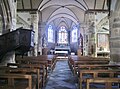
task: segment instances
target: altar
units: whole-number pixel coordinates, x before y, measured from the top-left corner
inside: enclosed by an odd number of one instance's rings
[[[63,46],[56,46],[55,49],[55,54],[59,55],[60,56],[66,56],[70,53],[71,49],[70,51],[70,46],[66,46],[62,45]]]
[[[110,51],[97,51],[97,56],[108,57],[110,56]]]

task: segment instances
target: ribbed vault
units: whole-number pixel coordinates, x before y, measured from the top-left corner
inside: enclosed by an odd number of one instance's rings
[[[17,10],[20,11],[40,11],[42,14],[42,21],[47,23],[48,24],[52,24],[56,25],[55,27],[61,26],[60,24],[64,25],[62,24],[65,23],[63,24],[69,27],[66,28],[70,28],[72,25],[73,24],[83,24],[85,20],[85,14],[88,13],[96,12],[100,12],[104,11],[105,12],[109,10],[110,9],[109,6],[110,0],[17,0]]]

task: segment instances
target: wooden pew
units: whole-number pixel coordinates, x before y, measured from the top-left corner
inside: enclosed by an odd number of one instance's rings
[[[69,66],[73,73],[74,75],[75,73],[74,69],[75,67],[75,62],[82,61],[83,60],[84,62],[85,59],[89,60],[91,58],[89,57],[83,57],[81,58],[76,55],[73,55],[68,57],[68,62]]]
[[[112,69],[110,70],[115,69],[118,69],[119,71],[120,65],[113,65],[107,64],[109,65],[105,64],[106,65],[102,64],[104,65],[98,65],[94,64],[96,65],[80,65],[78,66],[79,70],[87,70],[85,71],[90,70],[105,70],[105,69],[107,70]],[[100,78],[89,78],[87,84],[86,84],[87,86],[88,84],[87,89],[89,89],[89,85],[91,83],[95,82],[96,83],[108,83],[117,82],[117,84],[120,79],[113,78],[113,81],[108,82],[107,80],[111,79],[110,80],[112,79],[110,78],[102,78],[104,79]],[[111,86],[111,84],[109,84],[110,86],[106,86],[110,88],[107,88],[105,89],[109,89],[112,87]],[[102,80],[99,82],[98,82],[99,80],[98,79]],[[114,71],[115,70],[113,70],[113,71]],[[105,82],[103,82],[103,81],[104,81]]]
[[[6,85],[1,86],[4,88],[2,89],[11,89],[9,88],[14,89],[20,89],[20,88],[18,87],[19,83],[23,82],[21,83],[23,84],[19,86],[22,88],[21,89],[36,89],[40,89],[39,84],[41,81],[39,74],[39,70],[38,69],[34,69],[22,68],[12,68],[5,66],[4,67],[0,67],[0,82],[3,78],[4,80],[8,79],[8,86]],[[30,81],[32,85],[29,84],[30,87],[31,86],[32,87],[26,88],[23,87],[25,86],[21,86],[24,85],[26,86],[27,84],[28,86],[28,84],[25,83],[27,82],[21,81],[21,79],[27,79],[28,79],[29,83]],[[16,79],[20,79],[19,81],[15,82]],[[29,77],[30,75],[31,77],[32,78]],[[17,87],[15,87],[16,85],[17,85]],[[12,87],[13,88],[10,87],[11,85]],[[34,77],[35,76],[37,77]]]
[[[34,76],[33,78],[36,81],[36,85],[37,85],[36,89],[41,89],[42,88],[42,85],[41,84],[42,84],[42,79],[40,75],[40,70],[39,69],[34,68],[32,66],[29,68],[28,65],[26,67],[21,67],[21,66],[20,67],[13,67],[13,64],[15,64],[15,63],[8,63],[9,64],[9,66],[2,66],[0,67],[0,73],[8,73],[9,74],[10,73],[11,74],[12,73],[12,74],[30,74],[31,75]],[[12,64],[12,67],[10,66],[10,64]],[[25,64],[24,66],[27,65]],[[16,66],[14,65],[14,66]],[[37,76],[35,77],[35,76]],[[12,67],[13,67],[13,68]]]
[[[98,69],[102,71],[99,73],[103,73],[101,72],[106,73],[104,70],[108,71],[109,68],[113,69],[112,68],[114,68],[114,69],[120,67],[119,65],[109,65],[109,58],[96,58],[92,57],[94,58],[90,57],[83,57],[73,56],[69,58],[69,62],[68,62],[70,66],[73,71],[74,74],[79,71],[81,72],[78,73],[78,74],[83,72],[80,71],[84,71],[86,72],[87,75],[87,72],[86,71],[98,71]],[[82,82],[81,81],[83,80],[79,79],[80,83],[80,89],[82,89]],[[112,73],[109,74],[112,75]],[[94,75],[93,77],[95,77]]]
[[[44,68],[45,66],[44,70],[44,74],[47,78],[48,66],[48,62],[46,60],[42,60],[36,59],[38,57],[30,57],[26,56],[28,57],[24,56],[26,57],[21,58],[23,57],[17,57],[16,59],[16,63],[23,64],[35,64],[42,65]]]
[[[73,71],[74,74],[77,74],[78,70],[78,66],[81,65],[99,65],[103,64],[104,65],[110,63],[107,61],[102,60],[100,61],[96,60],[92,61],[94,60],[90,61],[91,60],[87,61],[76,61],[78,62],[75,61],[73,65],[74,70]]]
[[[23,74],[8,74],[2,73],[4,74],[0,73],[0,81],[1,79],[4,80],[8,80],[8,84],[0,86],[0,89],[36,89],[32,87],[34,86],[31,85],[33,85],[32,82],[33,84],[32,77],[31,75]],[[20,84],[16,86],[15,87],[14,81],[15,83],[15,79],[17,79],[17,81],[21,82],[18,80],[24,79],[25,82],[27,79],[28,83],[29,84],[23,84],[23,82],[21,86]]]
[[[88,78],[86,81],[86,89],[90,89],[90,83],[105,83],[106,85],[105,89],[112,89],[112,83],[120,83],[120,78]]]
[[[103,78],[104,81],[104,78],[114,78],[115,75],[120,73],[120,70],[103,70],[102,68],[101,70],[80,70],[80,72],[79,72],[79,82],[80,84],[79,85],[80,86],[80,89],[82,89],[82,82],[86,82],[87,79]],[[104,77],[104,76],[100,76],[105,74],[108,74],[108,76]],[[88,84],[90,80],[88,80]],[[88,76],[88,73],[90,76]],[[87,75],[86,77],[84,75]],[[100,75],[100,74],[102,74]],[[87,86],[88,87],[88,86]]]
[[[37,56],[39,60],[46,60],[48,63],[48,67],[49,67],[51,71],[55,68],[56,62],[56,55],[40,55],[38,56]]]
[[[77,59],[78,61],[78,56],[76,55],[72,55],[74,56],[68,56],[68,64],[71,70],[73,71],[73,67],[74,61],[72,61]]]
[[[80,56],[82,57],[74,56],[70,56],[68,61],[70,62],[68,62],[70,67],[73,72],[73,74],[76,74],[77,73],[78,65],[81,65],[92,64],[90,65],[95,64],[108,64],[109,63],[109,59],[107,58],[103,59],[105,58],[94,58],[90,57],[86,56],[88,57]]]
[[[35,69],[31,68],[32,69],[28,68],[9,68],[11,69],[7,70],[7,74],[8,73],[12,74],[10,73],[18,74],[29,74],[33,76],[34,83],[35,81],[37,86],[36,87],[36,89],[41,89],[41,86],[40,86],[42,82],[42,78],[40,76],[40,70],[39,69]]]
[[[39,87],[43,87],[45,83],[46,77],[45,73],[44,75],[45,67],[44,65],[34,64],[26,64],[12,63],[8,63],[7,66],[10,67],[24,68],[35,69],[39,69],[39,74],[38,75],[43,78],[40,79],[42,79],[42,83],[38,83],[42,86]]]
[[[77,71],[84,69],[88,70],[92,70],[95,69],[93,70],[97,69],[95,70],[102,69],[119,69],[120,67],[120,65],[110,64],[97,64],[91,65],[87,64],[89,65],[78,65],[78,69],[80,69]]]
[[[43,60],[38,59],[38,57],[26,57],[26,56],[22,58],[21,57],[17,57],[16,60],[17,63],[22,64],[36,64],[40,66],[41,64],[43,67],[43,87],[45,83],[46,83],[48,75],[48,62],[47,61],[43,59]],[[35,58],[36,58],[36,59],[35,60]]]
[[[28,60],[32,59],[32,62],[34,59],[35,61],[39,61],[39,64],[40,62],[43,62],[43,61],[47,63],[47,67],[48,67],[48,69],[50,69],[52,71],[54,68],[56,63],[56,56],[55,55],[40,55],[36,57],[33,57],[33,56],[24,56],[23,59]],[[18,61],[20,62],[21,59],[21,57],[16,57],[16,63]],[[22,63],[24,60],[22,60]],[[20,59],[20,60],[19,60]],[[27,62],[27,61],[26,62]],[[28,62],[29,62],[29,61]]]
[[[40,65],[44,65],[43,74],[43,87],[47,79],[49,71],[48,72],[49,68],[51,72],[54,68],[56,63],[56,56],[54,55],[40,55],[36,57],[31,56],[33,57],[29,56],[29,57],[27,56],[23,56],[23,58],[18,56],[17,58],[16,56],[16,63],[23,64],[38,64],[40,67]]]
[[[75,61],[90,61],[88,60],[92,61],[96,60],[97,61],[102,61],[100,60],[104,61],[108,61],[109,63],[109,58],[101,58],[97,57],[99,58],[95,57],[83,56],[79,57],[76,55],[72,56],[70,56],[68,57],[69,61],[72,61],[70,62]]]

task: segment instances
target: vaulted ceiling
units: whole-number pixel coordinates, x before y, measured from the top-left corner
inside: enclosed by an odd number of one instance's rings
[[[69,30],[71,27],[71,26],[84,23],[85,18],[85,14],[87,13],[98,12],[107,12],[111,9],[109,8],[110,6],[110,0],[17,0],[17,11],[40,11],[42,14],[42,22],[46,22],[48,24],[52,24],[58,28],[59,28],[59,26],[63,25],[67,27]]]

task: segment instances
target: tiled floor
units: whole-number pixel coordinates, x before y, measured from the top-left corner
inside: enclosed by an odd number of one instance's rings
[[[77,78],[74,76],[73,75],[70,69],[69,70],[68,61],[66,60],[58,60],[56,64],[56,66],[54,70],[51,74],[46,85],[45,89],[77,89],[76,85],[77,83]]]

